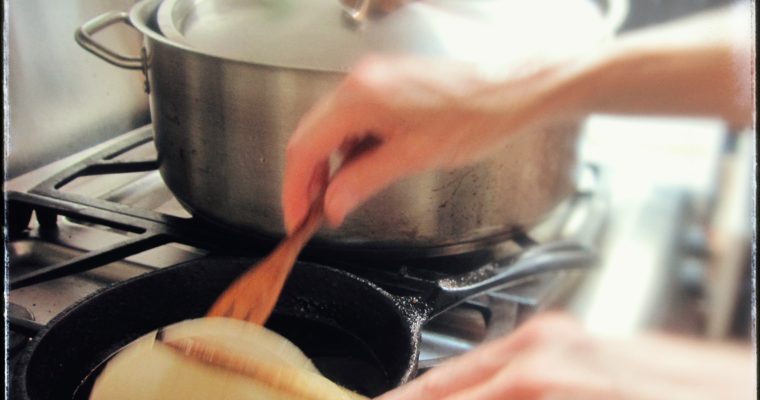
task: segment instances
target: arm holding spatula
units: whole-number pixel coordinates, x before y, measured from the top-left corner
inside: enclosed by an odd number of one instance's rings
[[[313,172],[325,169],[330,155],[351,150],[352,145],[371,135],[380,145],[358,157],[333,177],[325,193],[325,216],[333,226],[340,225],[345,216],[377,192],[403,177],[429,170],[452,168],[474,163],[496,153],[515,136],[560,119],[582,117],[592,113],[609,113],[662,115],[719,116],[737,125],[750,125],[753,111],[754,39],[751,5],[742,5],[710,12],[665,25],[623,35],[594,51],[576,55],[527,60],[497,73],[474,64],[415,57],[376,56],[359,63],[335,92],[324,98],[303,118],[289,143],[282,199],[286,227],[289,232],[304,218],[311,201],[325,186],[324,176]]]
[[[432,59],[376,56],[359,64],[336,91],[324,99],[303,118],[289,144],[282,200],[287,230],[292,231],[307,213],[311,199],[324,192],[324,213],[330,225],[339,226],[347,214],[385,187],[406,176],[429,170],[454,168],[486,159],[515,137],[562,118],[578,118],[594,113],[647,115],[717,116],[736,126],[751,126],[754,116],[754,5],[747,2],[649,29],[624,34],[595,51],[568,57],[531,60],[496,74],[477,65]],[[623,339],[596,338],[568,316],[544,315],[529,322],[513,335],[491,342],[382,397],[387,400],[418,399],[648,399],[753,399],[756,386],[755,364],[752,349],[660,335],[649,335]],[[343,167],[329,182],[312,172],[325,169],[331,154],[345,152],[368,136],[380,144]]]

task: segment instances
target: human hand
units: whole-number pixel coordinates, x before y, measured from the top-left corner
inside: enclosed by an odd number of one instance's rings
[[[472,64],[432,59],[389,57],[372,57],[361,62],[335,91],[321,100],[301,121],[288,146],[282,200],[286,228],[290,232],[304,217],[311,201],[327,184],[328,161],[333,153],[344,154],[353,153],[370,139],[376,145],[343,164],[327,186],[325,197],[325,214],[331,226],[338,226],[347,214],[371,196],[402,177],[428,170],[452,168],[476,162],[500,150],[509,137],[559,114],[553,108],[557,103],[560,78],[556,68],[537,64],[513,69],[495,78]]]
[[[510,336],[495,340],[428,372],[410,383],[383,395],[377,400],[425,400],[508,399],[531,400],[535,399],[612,400],[695,400],[752,399],[755,387],[753,355],[751,350],[736,346],[709,344],[690,339],[650,335],[626,339],[606,339],[596,338],[584,331],[578,322],[567,316],[559,314],[545,314],[532,319]]]
[[[513,65],[496,77],[475,66],[448,61],[413,58],[372,57],[359,64],[336,91],[326,97],[303,118],[289,144],[282,199],[286,229],[290,232],[304,217],[311,201],[327,184],[327,161],[331,154],[350,151],[370,135],[379,145],[344,166],[331,181],[326,191],[325,212],[329,223],[337,227],[349,212],[375,193],[402,177],[426,170],[456,167],[480,160],[497,151],[509,137],[552,118],[587,114],[591,112],[637,114],[720,116],[734,123],[748,125],[752,119],[751,70],[751,20],[736,20],[735,15],[746,15],[747,2],[739,2],[738,10],[727,8],[664,26],[627,34],[587,54],[558,54],[558,60],[547,54],[526,68],[526,63]],[[389,5],[398,5],[406,0],[387,0]]]

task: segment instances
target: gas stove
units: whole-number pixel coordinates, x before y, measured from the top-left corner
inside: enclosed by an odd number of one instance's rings
[[[525,260],[551,258],[555,249],[572,249],[575,261],[554,271],[531,275],[470,297],[425,323],[422,330],[419,370],[424,371],[483,342],[508,334],[533,314],[551,307],[574,311],[596,332],[625,332],[656,326],[702,336],[711,329],[719,331],[705,307],[705,293],[713,289],[705,283],[704,266],[707,250],[703,230],[705,209],[720,208],[722,196],[714,197],[713,184],[725,150],[722,144],[726,137],[722,125],[708,121],[672,125],[673,121],[656,121],[672,130],[680,128],[702,137],[700,145],[692,143],[684,154],[706,160],[694,175],[711,176],[707,184],[698,179],[688,185],[645,186],[630,179],[637,176],[611,161],[609,132],[647,122],[616,124],[615,119],[595,118],[586,127],[575,193],[555,208],[540,224],[525,232],[514,232],[484,248],[463,244],[459,253],[431,257],[369,260],[307,247],[300,259],[340,269],[369,279],[391,293],[408,291],[419,282],[435,286],[459,288],[496,277],[498,272]],[[10,324],[10,357],[16,363],[33,336],[65,310],[94,293],[131,278],[193,260],[222,255],[263,256],[273,247],[277,238],[257,237],[232,233],[192,217],[176,200],[160,178],[150,126],[144,126],[86,151],[23,176],[6,184],[8,270],[9,274],[8,317]],[[621,179],[631,194],[621,198]],[[743,154],[748,145],[739,143],[736,153]],[[633,275],[630,263],[638,263]],[[658,155],[644,145],[644,151]]]
[[[422,371],[488,340],[508,334],[536,312],[557,307],[577,315],[588,329],[598,334],[623,335],[652,328],[719,340],[754,338],[754,253],[753,249],[755,132],[732,132],[718,120],[593,116],[586,124],[579,149],[581,163],[577,191],[533,229],[501,238],[486,249],[462,245],[460,255],[442,254],[434,259],[382,260],[374,262],[334,256],[310,247],[300,259],[370,277],[390,292],[409,290],[397,283],[403,280],[429,286],[457,287],[494,276],[494,272],[553,248],[572,248],[581,261],[574,268],[530,277],[468,299],[424,324],[419,367]],[[94,14],[113,9],[129,9],[134,0],[74,1],[50,2],[14,2],[8,39],[8,78],[7,173],[14,178],[4,185],[6,270],[10,285],[5,297],[11,374],[15,373],[31,342],[62,313],[86,297],[130,279],[168,270],[185,262],[230,254],[257,258],[271,249],[277,238],[241,236],[208,225],[187,213],[165,186],[159,174],[149,126],[136,128],[151,121],[140,74],[117,70],[80,50],[71,38],[72,29]],[[634,1],[622,31],[653,24],[729,1]],[[111,29],[98,35],[126,52],[139,47],[143,39],[130,28],[117,33]],[[40,385],[49,387],[52,374],[46,369]],[[49,162],[90,146],[94,147],[56,162]]]
[[[17,336],[37,330],[61,312],[83,298],[115,283],[152,271],[213,254],[263,255],[273,246],[274,239],[231,235],[192,217],[176,200],[163,183],[157,168],[151,128],[146,126],[122,135],[88,156],[82,156],[63,170],[56,170],[25,190],[7,192],[11,331]],[[349,270],[360,275],[393,275],[438,282],[460,282],[488,278],[495,264],[504,267],[519,255],[530,251],[535,258],[544,252],[539,244],[547,245],[572,242],[582,246],[586,266],[591,267],[596,254],[592,249],[603,229],[608,210],[604,178],[592,164],[581,168],[577,192],[560,205],[540,224],[530,231],[516,233],[487,248],[430,258],[374,261],[331,256],[318,249],[305,249],[302,259]],[[507,333],[530,314],[552,305],[572,291],[584,273],[581,268],[541,274],[470,299],[429,322],[423,331],[423,342],[420,363],[423,369],[467,350],[478,343]]]

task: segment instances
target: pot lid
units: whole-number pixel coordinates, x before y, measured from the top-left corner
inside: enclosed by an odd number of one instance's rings
[[[345,71],[366,53],[412,54],[496,64],[514,61],[531,55],[573,51],[583,46],[593,46],[610,33],[610,27],[602,15],[602,7],[592,0],[436,0],[381,0],[400,4],[396,9],[373,13],[378,0],[163,0],[157,14],[159,28],[168,39],[205,53],[246,62],[277,66],[334,71]]]

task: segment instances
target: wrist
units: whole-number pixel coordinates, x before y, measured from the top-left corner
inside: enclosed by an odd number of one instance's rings
[[[609,95],[608,89],[614,81],[621,77],[615,76],[620,71],[614,66],[618,61],[619,53],[610,47],[603,48],[593,53],[585,54],[568,63],[565,67],[557,85],[553,106],[557,113],[581,118],[605,108],[599,105],[606,102],[605,96]]]
[[[488,130],[492,135],[499,136],[489,139],[495,142],[522,131],[561,122],[582,120],[592,109],[595,92],[588,83],[594,77],[604,60],[595,54],[585,54],[571,59],[545,59],[538,63],[528,64],[519,69],[511,68],[500,69],[477,67],[473,69],[474,73],[469,78],[462,105],[463,109],[474,111],[480,121],[481,125],[492,127]]]

